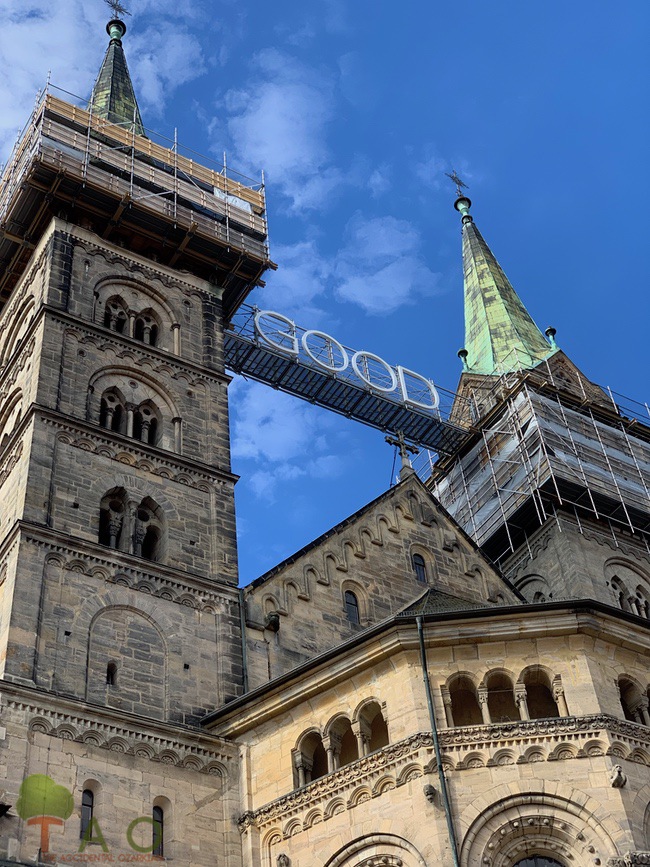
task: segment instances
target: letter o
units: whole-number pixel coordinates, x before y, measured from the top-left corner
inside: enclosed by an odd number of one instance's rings
[[[133,850],[137,852],[151,854],[156,846],[156,841],[154,840],[151,845],[144,847],[139,846],[133,839],[133,831],[138,824],[145,823],[153,827],[155,826],[152,818],[144,816],[142,816],[133,820],[129,825],[126,832],[127,841]]]
[[[374,390],[386,393],[394,391],[397,385],[397,379],[394,371],[383,359],[378,356],[368,352],[360,351],[354,354],[351,361],[353,369],[359,378]],[[391,387],[386,387],[376,384],[366,377],[365,373],[360,369],[358,361],[360,357],[373,360],[382,365],[389,375],[391,383]]]
[[[303,335],[301,341],[304,350],[311,359],[317,364],[327,370],[334,372],[342,372],[347,369],[349,362],[348,354],[345,349],[336,339],[325,333],[317,330],[306,330]],[[343,360],[341,366],[333,366],[316,357],[309,348],[308,338],[311,334],[322,338],[331,345],[335,345],[340,352]]]

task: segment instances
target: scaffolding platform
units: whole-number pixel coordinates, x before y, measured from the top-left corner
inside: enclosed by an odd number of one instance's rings
[[[650,411],[647,404],[637,403],[605,389],[596,389],[603,399],[594,400],[594,387],[582,396],[566,392],[553,378],[552,369],[546,363],[533,371],[505,375],[497,379],[494,390],[503,409],[474,432],[464,448],[449,462],[437,462],[422,456],[415,468],[451,515],[497,564],[502,564],[527,539],[525,535],[561,510],[572,512],[578,522],[589,518],[624,529],[648,543],[650,536]]]
[[[227,174],[225,165],[209,167],[210,160],[183,151],[176,141],[165,141],[169,148],[68,102],[48,91],[42,94],[3,172],[0,190],[0,305],[4,303],[23,271],[39,239],[53,215],[65,215],[71,221],[87,226],[105,239],[122,243],[135,252],[151,256],[173,268],[185,269],[224,288],[224,311],[228,319],[255,285],[263,285],[262,274],[275,265],[269,260],[264,185]]]
[[[441,405],[435,410],[429,410],[405,403],[389,393],[381,393],[364,384],[351,374],[331,373],[305,357],[295,358],[269,346],[257,337],[254,327],[255,308],[243,304],[225,334],[225,365],[232,371],[308,401],[385,432],[396,434],[401,431],[407,440],[440,455],[448,455],[454,453],[468,434],[466,430],[450,423],[448,419],[454,400],[461,399],[451,392],[437,388]],[[298,336],[304,330],[296,329]],[[354,350],[347,350],[350,356]]]

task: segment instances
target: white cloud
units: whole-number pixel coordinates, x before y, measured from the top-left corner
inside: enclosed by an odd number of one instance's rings
[[[348,225],[347,232],[349,240],[345,248],[340,252],[335,270],[336,278],[336,292],[342,298],[360,306],[369,314],[388,314],[404,304],[413,303],[417,295],[430,294],[438,290],[439,276],[430,270],[419,254],[421,239],[415,227],[407,221],[388,216],[367,219],[357,212]]]
[[[343,459],[329,451],[328,430],[333,422],[323,411],[319,412],[297,398],[275,391],[264,385],[236,380],[231,387],[233,419],[232,455],[235,460],[250,460],[260,467],[248,476],[254,494],[260,498],[273,500],[277,484],[304,478],[334,477],[343,471]]]
[[[108,43],[105,26],[111,12],[102,3],[87,3],[82,0],[4,0],[1,4],[3,38],[0,47],[0,147],[3,158],[7,157],[19,130],[26,123],[37,92],[45,86],[50,71],[52,85],[85,99],[89,97]],[[170,95],[177,87],[201,74],[205,67],[198,39],[177,18],[165,20],[164,13],[176,16],[178,12],[190,20],[199,13],[188,0],[146,2],[142,1],[133,22],[127,18],[128,31],[123,44],[143,113],[160,113]],[[143,5],[156,11],[156,23],[147,26]],[[76,101],[64,92],[63,99]]]
[[[390,172],[390,167],[386,164],[382,164],[371,173],[368,179],[367,185],[374,199],[378,198],[390,189],[391,185]]]
[[[236,162],[245,165],[244,171],[253,174],[264,168],[269,183],[275,186],[290,199],[293,209],[298,210],[320,207],[343,181],[342,172],[330,164],[330,153],[326,141],[327,126],[333,115],[333,101],[330,82],[315,70],[276,49],[267,49],[257,54],[252,61],[255,73],[247,88],[227,92],[225,103],[229,113],[228,128],[236,153]]]
[[[130,63],[135,90],[141,109],[161,114],[169,97],[178,87],[200,76],[206,70],[200,42],[186,28],[174,22],[159,20],[156,24],[138,32],[131,41],[127,55],[127,60],[134,59]]]
[[[321,312],[313,301],[326,290],[331,271],[331,263],[320,254],[314,241],[304,241],[292,245],[274,246],[273,255],[281,265],[278,271],[269,275],[267,287],[259,292],[263,303],[271,308],[280,310],[287,315],[293,315],[299,311],[301,316],[313,321],[321,317]]]

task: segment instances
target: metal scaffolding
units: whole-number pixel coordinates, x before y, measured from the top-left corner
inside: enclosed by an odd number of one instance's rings
[[[609,528],[620,527],[644,540],[647,547],[650,530],[650,415],[647,404],[636,403],[606,390],[596,389],[591,383],[583,398],[558,387],[549,369],[498,377],[493,388],[502,408],[494,410],[492,419],[476,430],[471,445],[443,465],[420,461],[416,468],[451,515],[498,564],[506,560],[538,526],[561,511],[574,513],[579,526],[581,518],[595,518]]]
[[[263,182],[256,182],[226,170],[225,158],[222,166],[179,146],[176,133],[171,141],[147,131],[148,136],[137,135],[133,126],[114,124],[51,93],[51,86],[39,96],[31,117],[18,140],[3,173],[0,191],[0,262],[3,274],[0,284],[0,298],[7,298],[48,219],[62,209],[74,209],[78,221],[83,215],[104,238],[131,231],[155,244],[161,260],[173,267],[191,266],[191,270],[210,279],[217,278],[231,295],[225,302],[234,310],[268,267],[274,267],[269,258]]]

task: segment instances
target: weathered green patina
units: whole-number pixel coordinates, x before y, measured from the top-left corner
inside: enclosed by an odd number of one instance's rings
[[[557,351],[557,347],[549,343],[536,325],[512,286],[469,214],[470,200],[461,195],[454,206],[463,216],[462,240],[463,250],[466,366],[473,373],[492,375],[532,368]]]
[[[121,41],[126,31],[126,25],[120,19],[113,19],[106,27],[111,38],[98,76],[93,89],[90,105],[93,114],[133,131],[138,135],[145,135],[140,113]]]

